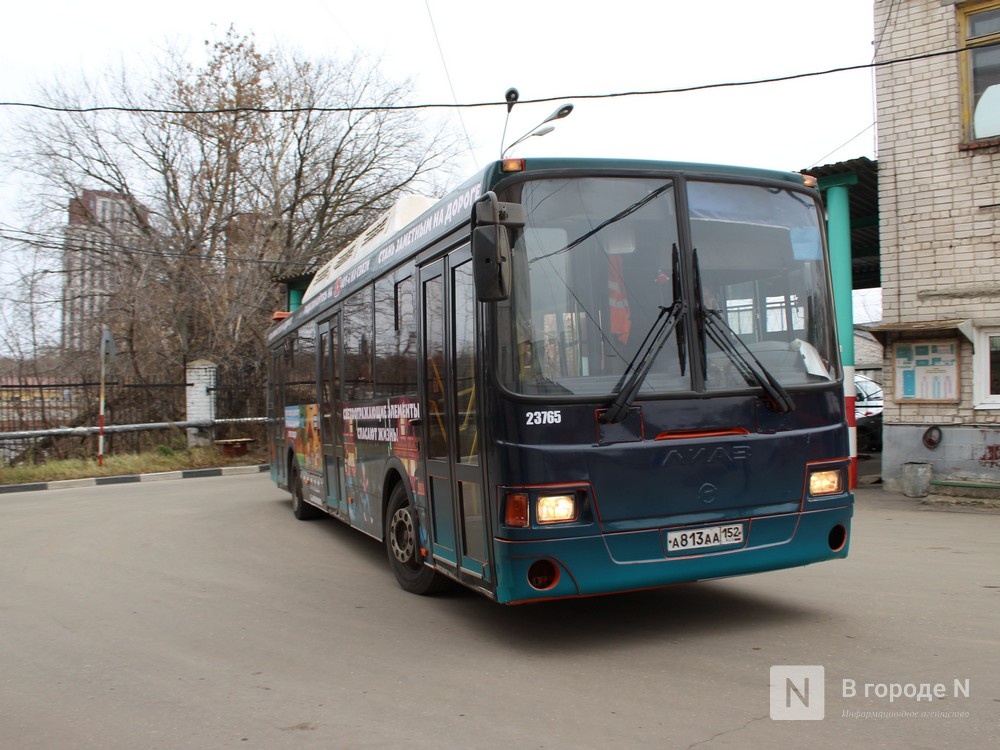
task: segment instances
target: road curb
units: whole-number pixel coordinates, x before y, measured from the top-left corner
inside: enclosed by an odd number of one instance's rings
[[[75,479],[13,485],[0,485],[0,494],[48,490],[68,489],[95,486],[160,481],[180,479],[214,477],[261,473],[269,471],[270,464],[249,466],[239,466],[186,470],[152,473]]]

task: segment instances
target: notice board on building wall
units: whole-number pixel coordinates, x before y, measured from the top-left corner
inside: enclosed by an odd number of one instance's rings
[[[959,340],[929,340],[925,341],[907,341],[895,343],[893,348],[894,400],[898,402],[959,402]]]

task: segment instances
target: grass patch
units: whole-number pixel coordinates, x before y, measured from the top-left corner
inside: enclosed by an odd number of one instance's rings
[[[110,455],[104,457],[103,466],[98,467],[96,459],[75,459],[55,460],[36,465],[24,464],[14,467],[0,466],[0,484],[9,485],[85,478],[141,474],[191,469],[254,465],[267,462],[265,457],[252,452],[247,455],[236,457],[226,457],[214,446],[199,447],[181,450],[166,449],[162,445],[158,450],[141,454]]]

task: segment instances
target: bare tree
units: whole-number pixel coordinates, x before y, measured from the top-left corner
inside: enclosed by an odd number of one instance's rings
[[[60,86],[43,92],[45,103],[66,110],[79,110],[109,95],[124,111],[67,111],[37,116],[23,131],[18,163],[47,185],[44,194],[60,198],[63,208],[86,189],[123,197],[118,216],[87,215],[84,223],[102,237],[86,245],[87,258],[104,265],[100,308],[137,380],[153,381],[201,356],[231,367],[264,362],[263,341],[277,300],[274,277],[311,270],[342,247],[401,193],[410,191],[443,163],[452,142],[428,133],[412,112],[396,109],[410,93],[407,85],[388,82],[363,60],[306,60],[281,50],[262,52],[251,39],[231,29],[221,40],[207,44],[208,61],[194,68],[176,51],[167,53],[151,79],[136,81],[123,71],[99,85]],[[88,341],[99,342],[99,325]]]

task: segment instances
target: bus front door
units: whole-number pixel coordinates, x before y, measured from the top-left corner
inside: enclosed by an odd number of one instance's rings
[[[489,559],[490,524],[484,495],[478,424],[476,367],[477,335],[476,305],[470,248],[466,246],[421,269],[420,274],[423,363],[420,386],[422,423],[424,427],[424,465],[431,524],[430,532],[433,556],[438,563],[454,569],[464,579],[475,585],[489,587],[491,578]]]

